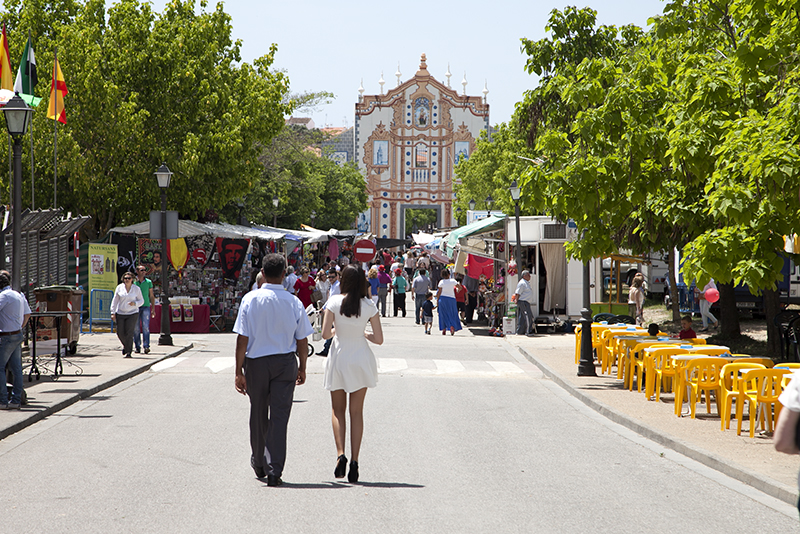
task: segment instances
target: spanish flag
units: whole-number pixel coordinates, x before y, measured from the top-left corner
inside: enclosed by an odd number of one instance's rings
[[[57,120],[63,124],[67,124],[64,106],[64,97],[68,92],[64,77],[58,61],[57,56],[54,63],[53,76],[48,107],[47,117],[53,120]]]
[[[0,40],[0,89],[6,89],[12,91],[14,86],[12,70],[10,62],[10,56],[5,24],[4,23]]]

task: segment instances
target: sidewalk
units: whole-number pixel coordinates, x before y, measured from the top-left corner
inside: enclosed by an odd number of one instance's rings
[[[575,336],[571,334],[543,334],[530,337],[512,335],[504,338],[530,361],[543,370],[544,374],[577,398],[606,417],[650,439],[779,499],[794,505],[797,501],[798,457],[775,452],[771,436],[759,435],[758,428],[754,438],[749,438],[748,421],[744,422],[741,436],[737,436],[734,417],[730,430],[720,431],[720,418],[712,404],[712,414],[707,416],[705,406],[698,405],[696,419],[692,420],[688,415],[679,418],[674,415],[674,395],[662,393],[660,402],[646,400],[644,394],[636,391],[629,392],[616,377],[616,367],[613,375],[600,375],[596,377],[578,377],[575,361]]]
[[[184,352],[193,346],[184,336],[173,336],[174,346],[157,346],[158,335],[152,336],[151,354],[133,354],[131,358],[124,358],[121,352],[122,346],[114,333],[81,334],[76,354],[63,360],[63,374],[54,381],[52,375],[52,363],[46,366],[51,370],[46,370],[40,362],[41,377],[37,382],[35,373],[32,381],[28,381],[28,368],[25,369],[24,383],[28,404],[22,406],[20,410],[0,411],[0,440],[33,424],[83,399],[148,370],[153,364]],[[42,358],[43,363],[50,358]]]

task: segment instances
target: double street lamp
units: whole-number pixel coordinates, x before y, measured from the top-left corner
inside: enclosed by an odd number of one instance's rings
[[[167,214],[166,191],[170,184],[172,173],[165,163],[163,163],[154,174],[156,176],[161,195],[161,243],[162,247],[161,262],[161,282],[162,286],[161,301],[161,331],[158,343],[160,345],[172,346],[171,329],[170,325],[171,311],[169,299],[169,286],[167,244]]]
[[[12,240],[12,289],[20,292],[21,286],[21,192],[22,174],[21,151],[21,140],[27,131],[32,117],[33,110],[21,99],[18,93],[3,107],[8,132],[13,140],[13,208],[12,215],[13,219]]]

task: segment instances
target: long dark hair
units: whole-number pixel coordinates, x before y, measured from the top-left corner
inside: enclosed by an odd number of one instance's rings
[[[344,296],[340,310],[342,314],[348,317],[358,317],[360,314],[360,309],[361,299],[369,296],[369,286],[364,272],[360,268],[353,265],[349,265],[342,270],[340,284],[341,292]]]

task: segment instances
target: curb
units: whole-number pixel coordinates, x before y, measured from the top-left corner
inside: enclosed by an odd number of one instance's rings
[[[675,451],[725,475],[730,477],[791,505],[796,505],[798,501],[798,494],[796,489],[790,487],[738,466],[731,464],[710,452],[690,445],[651,427],[643,424],[619,412],[579,390],[561,377],[548,366],[531,355],[523,348],[510,342],[524,357],[539,368],[545,376],[589,407],[608,419],[629,429],[648,439]]]
[[[33,414],[26,419],[8,427],[0,430],[0,440],[5,438],[21,430],[82,400],[140,374],[148,370],[154,365],[166,359],[174,357],[193,348],[193,344],[191,343],[174,352],[118,375],[112,377],[108,380],[88,389],[83,390],[68,398]]]

